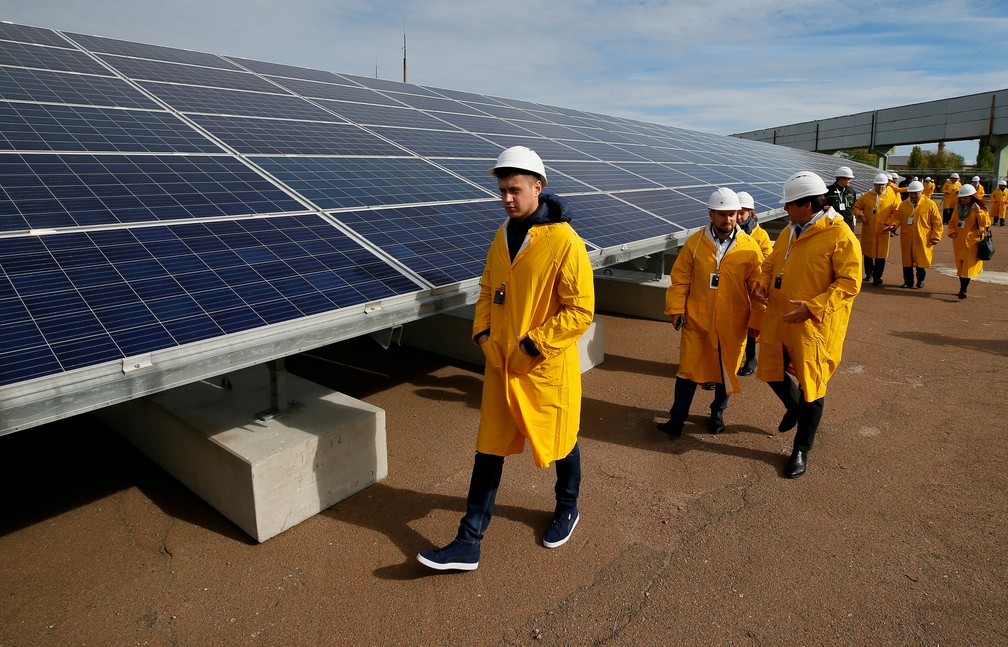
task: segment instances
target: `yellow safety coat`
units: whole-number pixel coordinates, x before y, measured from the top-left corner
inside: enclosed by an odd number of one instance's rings
[[[1000,186],[991,194],[991,210],[990,214],[993,220],[997,220],[1004,219],[1008,210],[1008,195],[1006,195],[1006,191],[1000,188]]]
[[[840,216],[832,212],[807,226],[797,240],[792,239],[792,227],[785,227],[775,243],[773,251],[763,262],[758,283],[768,295],[768,304],[760,333],[757,375],[760,380],[770,382],[784,380],[783,348],[787,350],[793,366],[793,372],[808,403],[825,395],[828,381],[841,361],[842,349],[853,302],[860,290],[863,267],[860,246],[853,233]],[[813,316],[799,324],[784,323],[780,318],[797,307],[791,300],[803,301]],[[780,288],[774,287],[779,276]]]
[[[679,376],[698,383],[715,382],[724,383],[728,395],[741,391],[736,372],[742,362],[749,328],[760,329],[764,305],[749,299],[760,272],[763,254],[754,239],[736,226],[735,241],[723,256],[718,269],[715,238],[709,225],[690,237],[679,252],[670,273],[671,283],[666,292],[665,313],[670,315],[685,314],[685,322],[681,330]],[[718,288],[710,288],[711,275],[717,271],[719,275]]]
[[[987,211],[974,204],[972,208],[964,221],[959,220],[958,208],[953,214],[948,224],[948,236],[953,239],[953,250],[958,276],[964,278],[974,278],[983,271],[983,262],[978,258],[977,247],[980,230],[991,226],[991,218]]]
[[[926,198],[931,199],[936,187],[935,182],[923,182],[923,196]]]
[[[942,217],[936,203],[922,197],[915,208],[910,199],[905,200],[887,223],[900,229],[900,242],[903,267],[930,268],[933,250],[932,240],[941,240],[943,233]]]
[[[593,273],[585,245],[568,222],[552,222],[532,226],[512,264],[507,246],[506,224],[499,229],[489,249],[475,312],[473,337],[489,329],[489,340],[482,345],[486,360],[476,451],[501,456],[521,454],[528,439],[536,465],[541,468],[567,456],[576,442],[579,427],[582,389],[577,339],[587,330],[594,316],[594,292]],[[527,334],[542,355],[532,358],[519,348],[519,341]],[[505,290],[504,304],[494,304],[494,291],[501,287]]]
[[[976,185],[976,191],[975,195],[977,199],[983,199],[985,194],[985,190],[981,182]]]
[[[879,196],[873,191],[869,191],[858,198],[852,210],[856,218],[862,221],[862,226],[860,240],[864,256],[875,259],[886,259],[889,252],[890,236],[888,232],[883,231],[888,221],[900,204],[900,199],[893,191],[884,190]]]
[[[773,244],[767,231],[757,224],[753,229],[750,235],[760,248],[764,258],[769,255],[773,248]]]
[[[958,201],[958,192],[962,185],[958,180],[954,182],[950,179],[944,183],[942,189],[943,198],[942,209],[948,209],[955,208]]]

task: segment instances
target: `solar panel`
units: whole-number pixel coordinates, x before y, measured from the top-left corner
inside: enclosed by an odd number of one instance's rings
[[[487,248],[504,219],[495,179],[486,172],[502,149],[514,145],[530,146],[543,156],[549,178],[547,189],[569,199],[574,223],[596,266],[671,249],[706,220],[706,199],[717,183],[747,189],[762,207],[776,208],[782,181],[798,168],[833,173],[835,158],[749,141],[538,103],[139,43],[0,23],[0,434],[335,341],[397,325],[474,299]],[[847,162],[869,181],[874,170]],[[147,365],[132,359],[149,354]]]

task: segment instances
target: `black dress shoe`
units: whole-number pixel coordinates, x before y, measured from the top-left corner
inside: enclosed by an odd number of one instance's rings
[[[751,366],[745,363],[738,371],[737,375],[742,376],[748,376],[754,374],[755,370],[755,366]]]
[[[807,452],[799,450],[794,450],[784,469],[784,476],[791,479],[797,478],[803,475],[806,471],[807,459]]]
[[[677,423],[670,420],[668,421],[656,424],[657,429],[673,437],[678,437],[682,435],[683,423]]]
[[[708,421],[708,428],[711,433],[716,435],[724,432],[725,428],[723,418],[723,414],[720,410],[712,413]]]
[[[958,299],[962,300],[967,298],[967,294],[965,292],[961,292],[957,294]]]
[[[873,286],[879,286],[883,285],[883,281],[880,277],[879,279],[874,279],[872,283]]]
[[[778,426],[778,431],[782,433],[786,432],[794,428],[797,424],[797,415],[788,410],[781,420]]]
[[[924,284],[924,280],[918,280],[916,283],[916,288],[919,289],[923,288]]]
[[[913,286],[913,285],[909,283],[905,283],[900,286],[902,288],[912,288]]]

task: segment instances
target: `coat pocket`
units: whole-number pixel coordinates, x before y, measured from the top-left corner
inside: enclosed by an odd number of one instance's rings
[[[483,352],[488,365],[499,369],[503,364],[502,359],[502,353],[499,344],[493,340],[489,340],[480,346],[480,347]]]
[[[515,345],[508,358],[508,372],[517,375],[523,375],[527,374],[542,361],[542,356],[532,357],[523,352],[519,345]]]

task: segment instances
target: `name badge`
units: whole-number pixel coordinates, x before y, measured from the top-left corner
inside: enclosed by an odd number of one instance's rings
[[[719,283],[719,273],[715,272],[710,274],[709,281],[709,285],[710,289],[718,289]]]
[[[906,225],[912,225],[913,223],[913,217],[908,218]]]

